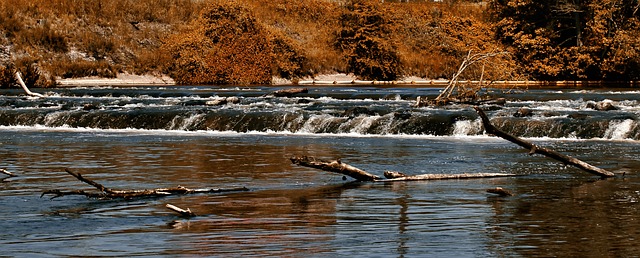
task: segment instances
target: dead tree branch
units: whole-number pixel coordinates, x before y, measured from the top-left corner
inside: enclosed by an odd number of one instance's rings
[[[469,51],[466,57],[462,62],[457,72],[453,76],[448,85],[441,93],[437,98],[436,96],[436,101],[438,101],[451,98],[451,95],[456,91],[461,92],[458,86],[457,87],[459,78],[464,71],[468,68],[475,63],[500,55],[506,54],[508,52],[501,52],[481,53],[473,54],[472,56],[472,51]]]
[[[541,147],[512,135],[509,134],[498,129],[492,125],[489,119],[482,109],[476,106],[474,108],[481,118],[484,127],[487,134],[495,135],[518,145],[530,151],[529,154],[537,153],[562,162],[565,164],[574,166],[592,174],[597,175],[603,178],[616,176],[615,174],[609,171],[594,166],[576,158],[566,155],[557,152],[547,148]]]
[[[142,197],[158,197],[172,195],[178,195],[202,193],[215,193],[241,191],[249,191],[246,187],[229,188],[225,189],[221,188],[203,189],[191,189],[180,186],[172,188],[147,189],[141,190],[114,190],[89,179],[83,177],[80,173],[76,173],[65,168],[65,171],[79,180],[92,186],[98,189],[100,192],[88,192],[81,190],[77,190],[65,191],[56,189],[43,191],[41,198],[45,195],[53,195],[51,199],[68,195],[82,195],[89,198],[110,199],[128,199]]]
[[[475,173],[453,174],[426,174],[409,176],[399,172],[393,172],[389,171],[385,172],[385,176],[389,179],[384,179],[357,168],[344,163],[339,160],[331,161],[325,161],[317,159],[313,157],[302,156],[298,157],[295,156],[289,159],[296,165],[314,168],[330,172],[338,173],[344,175],[349,176],[359,181],[387,182],[400,181],[436,180],[453,179],[489,178],[490,177],[506,177],[515,176],[515,174],[495,173]]]
[[[44,95],[37,93],[31,92],[26,85],[23,80],[20,74],[20,72],[16,72],[15,75],[16,78],[20,85],[23,89],[29,96],[36,97],[45,97]]]

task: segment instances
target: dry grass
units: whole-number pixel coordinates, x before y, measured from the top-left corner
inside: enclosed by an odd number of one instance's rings
[[[344,1],[326,0],[306,0],[302,1],[268,0],[203,1],[191,0],[2,0],[0,4],[0,43],[7,42],[11,51],[11,57],[0,56],[0,64],[14,63],[20,59],[31,58],[45,77],[113,76],[118,72],[125,71],[138,74],[147,73],[170,73],[174,53],[168,52],[166,45],[174,35],[181,33],[199,17],[206,3],[234,3],[246,9],[248,14],[264,32],[274,65],[269,69],[272,75],[291,78],[346,71],[347,63],[342,52],[335,48],[336,33],[340,27],[340,15],[345,7]],[[498,48],[484,19],[482,6],[461,1],[439,4],[426,1],[417,3],[396,3],[386,0],[387,14],[400,25],[390,34],[401,60],[405,75],[429,78],[450,77],[468,50],[489,51]],[[226,61],[215,55],[209,57],[209,63]],[[476,76],[478,69],[470,69],[469,77]],[[242,48],[250,47],[245,45],[235,45]],[[193,52],[194,57],[200,54]]]

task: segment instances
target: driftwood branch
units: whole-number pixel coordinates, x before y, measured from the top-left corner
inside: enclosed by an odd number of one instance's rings
[[[491,134],[502,138],[518,145],[530,151],[529,154],[533,154],[537,153],[562,162],[565,164],[574,166],[592,174],[597,175],[603,178],[616,176],[611,172],[592,165],[573,157],[559,153],[550,149],[538,146],[534,144],[502,131],[493,126],[487,116],[482,109],[476,106],[474,108],[481,118],[484,127],[487,134]]]
[[[194,213],[188,208],[186,210],[171,204],[166,204],[166,206],[165,207],[179,214],[184,217],[191,217],[198,216]]]
[[[20,72],[16,72],[15,75],[16,78],[20,85],[26,93],[30,96],[37,97],[45,97],[44,95],[37,93],[31,92],[26,85],[21,77]]]
[[[314,168],[349,176],[359,181],[389,182],[398,181],[438,180],[451,179],[461,179],[482,178],[515,176],[515,174],[495,173],[475,173],[453,174],[431,174],[415,175],[411,176],[398,172],[387,171],[385,174],[386,180],[377,176],[342,162],[340,160],[328,161],[319,160],[313,157],[301,156],[299,157],[293,157],[289,159],[296,165]]]
[[[83,177],[80,173],[76,173],[66,168],[65,171],[79,180],[92,186],[98,189],[100,192],[89,192],[81,190],[77,190],[65,191],[56,189],[54,190],[47,190],[42,193],[41,198],[45,195],[53,195],[52,199],[55,198],[67,195],[82,195],[89,198],[110,199],[128,199],[140,197],[158,197],[172,195],[178,195],[202,193],[215,193],[239,191],[249,191],[246,187],[229,188],[225,189],[220,188],[204,189],[191,189],[180,186],[172,188],[145,189],[143,190],[114,190],[106,187],[94,181]]]
[[[17,177],[17,175],[11,172],[10,172],[5,169],[0,169],[0,173],[7,175],[10,177]]]

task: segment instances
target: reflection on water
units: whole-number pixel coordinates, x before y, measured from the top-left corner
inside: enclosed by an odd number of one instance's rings
[[[637,218],[640,189],[637,172],[640,153],[636,142],[577,141],[569,142],[549,142],[545,144],[606,166],[623,168],[626,174],[621,178],[598,180],[585,173],[564,167],[542,157],[531,157],[518,147],[494,138],[369,138],[305,137],[281,135],[175,135],[160,133],[52,132],[2,130],[0,134],[3,138],[1,156],[8,168],[22,176],[0,182],[0,227],[7,229],[0,232],[0,245],[7,255],[82,255],[252,256],[535,256],[633,256],[640,251],[636,244],[640,232]],[[410,173],[511,172],[521,176],[512,178],[386,183],[382,184],[343,182],[341,176],[289,164],[287,157],[294,154],[311,154],[326,158],[343,157],[344,161],[376,173],[393,168]],[[51,200],[39,197],[40,191],[48,189],[92,189],[61,171],[65,167],[70,167],[90,178],[116,189],[154,188],[181,185],[194,188],[248,186],[251,192],[108,201],[69,196]],[[163,207],[167,203],[190,209],[201,216],[183,220]],[[504,198],[488,195],[484,190],[497,186],[512,190],[516,196]]]

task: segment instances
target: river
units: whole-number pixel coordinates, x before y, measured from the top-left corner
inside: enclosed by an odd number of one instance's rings
[[[513,143],[483,133],[480,120],[471,107],[460,105],[438,108],[411,106],[417,96],[437,97],[439,88],[383,87],[309,87],[309,93],[289,98],[277,98],[267,95],[276,88],[264,87],[102,87],[35,90],[48,96],[41,99],[25,98],[19,90],[3,90],[0,99],[0,166],[19,176],[13,177],[0,176],[0,256],[35,257],[69,256],[262,257],[266,256],[311,257],[576,257],[632,257],[640,254],[640,205],[640,126],[640,91],[629,89],[533,89],[525,91],[490,90],[487,94],[508,99],[505,106],[483,105],[495,126],[536,143],[617,173],[615,178],[603,179],[538,155],[531,155]],[[290,164],[289,156],[305,155],[328,159],[337,159],[380,176],[387,169],[411,174],[442,173],[515,173],[516,177],[457,180],[381,183],[359,183],[336,174]],[[145,189],[182,186],[190,188],[218,188],[247,187],[250,191],[118,200],[89,199],[82,196],[40,197],[48,189],[95,191],[63,171],[67,168],[114,189]],[[220,106],[205,106],[206,101],[228,96],[239,97],[240,103]],[[166,203],[193,210],[198,216],[186,219],[165,208]],[[590,107],[590,103],[611,102],[618,110],[598,111]],[[515,196],[499,197],[485,191],[497,187],[509,189]],[[525,118],[512,116],[520,108],[527,107],[534,114]]]

